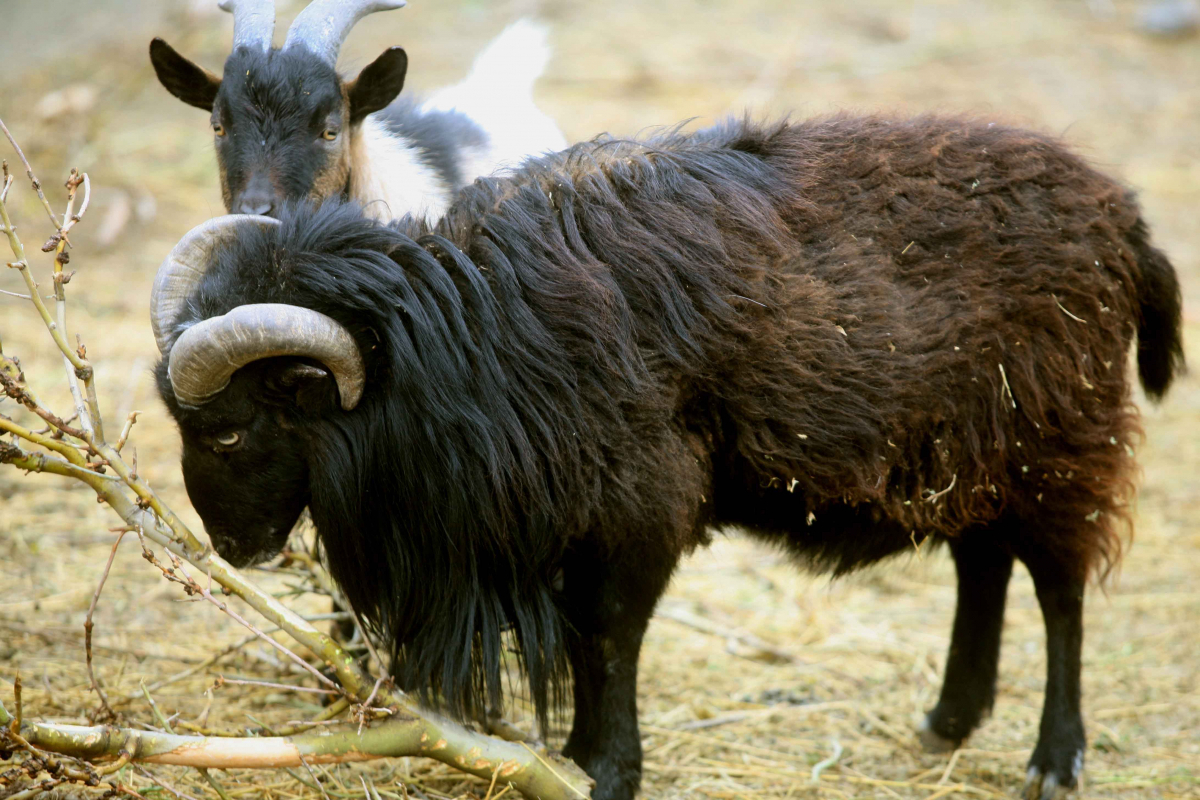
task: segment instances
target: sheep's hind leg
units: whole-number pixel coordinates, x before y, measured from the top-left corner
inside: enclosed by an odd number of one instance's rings
[[[573,630],[568,650],[574,681],[574,722],[562,754],[573,759],[596,781],[591,800],[632,800],[641,780],[642,756],[636,706],[637,663],[642,639],[658,598],[665,588],[677,559],[677,554],[659,551],[630,553],[641,548],[629,547],[619,560],[609,553],[603,559],[594,554],[575,553],[564,565],[563,609]]]
[[[1039,549],[1030,553],[1018,551],[1018,555],[1030,571],[1045,623],[1047,650],[1047,674],[1045,695],[1038,741],[1028,765],[1024,797],[1030,800],[1052,800],[1075,788],[1082,771],[1086,740],[1080,709],[1081,697],[1081,655],[1083,631],[1083,603],[1086,574],[1067,556],[1056,556]]]
[[[1013,565],[1013,555],[997,543],[995,532],[987,529],[975,529],[950,542],[958,577],[958,597],[950,647],[939,701],[926,717],[919,734],[926,750],[942,752],[956,749],[991,711],[994,700],[1006,593]]]

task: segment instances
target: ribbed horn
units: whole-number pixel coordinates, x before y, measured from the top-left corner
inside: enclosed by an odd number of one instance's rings
[[[275,13],[274,0],[221,0],[218,4],[220,9],[234,15],[233,50],[243,47],[261,49],[265,51],[271,48],[275,22]]]
[[[168,352],[174,328],[184,304],[204,276],[212,250],[217,245],[232,238],[241,224],[278,225],[279,221],[269,217],[253,215],[225,215],[212,219],[193,228],[178,242],[163,261],[156,275],[151,297],[151,322],[158,349],[164,355]]]
[[[335,67],[342,43],[354,25],[363,17],[374,12],[397,9],[406,5],[406,0],[314,0],[300,12],[290,27],[284,45],[285,50],[298,45],[306,48],[320,57],[331,65]]]
[[[170,349],[169,375],[176,398],[184,405],[197,406],[204,404],[227,386],[233,373],[242,367],[260,359],[285,356],[308,357],[321,362],[333,375],[337,384],[343,410],[353,409],[361,398],[365,381],[365,368],[356,343],[348,330],[330,317],[310,309],[284,304],[251,304],[237,307],[224,315],[207,319],[188,328]]]

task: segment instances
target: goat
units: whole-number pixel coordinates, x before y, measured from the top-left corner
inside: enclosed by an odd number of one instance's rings
[[[1135,339],[1141,384],[1158,399],[1183,363],[1180,292],[1172,265],[1151,243],[1134,196],[1047,136],[970,119],[838,116],[770,126],[736,121],[694,134],[668,133],[647,142],[596,140],[469,187],[436,225],[411,217],[380,226],[350,204],[288,210],[278,219],[221,217],[187,234],[160,268],[152,300],[159,392],[182,432],[185,485],[218,552],[238,565],[276,554],[307,506],[334,575],[352,604],[390,645],[399,684],[471,717],[501,702],[501,629],[511,626],[539,716],[561,698],[570,674],[575,718],[563,750],[597,780],[594,798],[631,798],[641,778],[635,672],[645,626],[681,555],[708,542],[711,528],[734,526],[782,548],[815,570],[841,575],[930,540],[950,546],[960,586],[943,689],[921,735],[929,747],[957,747],[993,707],[1004,603],[1014,557],[1030,569],[1047,628],[1048,672],[1040,735],[1028,765],[1028,796],[1048,799],[1077,782],[1086,745],[1079,700],[1083,589],[1121,558],[1139,426],[1125,358]]]
[[[220,8],[234,13],[234,43],[220,78],[185,58],[159,37],[150,42],[150,59],[163,86],[183,102],[210,111],[224,204],[229,212],[272,215],[284,199],[321,199],[342,195],[355,199],[381,220],[411,212],[438,218],[456,191],[477,177],[516,163],[527,154],[562,149],[567,143],[556,125],[533,103],[532,88],[549,58],[544,29],[526,19],[512,24],[478,56],[467,79],[420,103],[399,96],[407,73],[407,56],[402,48],[392,46],[351,80],[342,80],[335,69],[340,46],[355,22],[372,12],[403,7],[404,0],[314,0],[294,20],[282,49],[273,49],[274,0],[222,0]]]

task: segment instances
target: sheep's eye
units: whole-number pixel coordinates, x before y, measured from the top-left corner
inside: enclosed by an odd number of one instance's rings
[[[225,135],[225,130],[223,126],[218,122],[213,122],[212,127],[213,131],[216,136],[221,137]]]
[[[326,128],[322,134],[322,138],[328,141],[335,141],[340,131],[336,128]]]
[[[215,441],[222,449],[229,449],[238,445],[241,441],[241,434],[237,432],[229,432],[217,437]]]

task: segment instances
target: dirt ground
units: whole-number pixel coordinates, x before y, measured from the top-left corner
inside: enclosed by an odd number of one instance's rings
[[[342,64],[351,70],[397,42],[409,49],[411,90],[431,89],[462,77],[474,53],[509,21],[536,12],[550,24],[555,55],[536,95],[573,140],[742,111],[803,116],[835,110],[965,111],[1061,134],[1093,161],[1139,189],[1157,241],[1171,256],[1184,284],[1187,346],[1200,354],[1200,39],[1156,40],[1136,31],[1136,2],[1088,0],[928,1],[663,0],[612,5],[578,0],[413,0],[409,8],[361,24],[346,46]],[[1037,731],[1045,662],[1041,621],[1028,576],[1020,570],[1011,588],[995,714],[956,755],[926,755],[917,746],[912,730],[937,696],[954,606],[953,571],[945,553],[917,554],[838,582],[801,575],[776,554],[733,535],[684,563],[645,642],[639,698],[646,759],[643,795],[648,798],[1003,797],[1018,791]],[[178,470],[178,440],[148,376],[156,353],[146,314],[151,278],[160,259],[187,228],[222,211],[206,115],[171,98],[155,81],[144,50],[156,33],[215,70],[227,52],[232,24],[211,2],[3,0],[0,4],[0,111],[51,189],[76,165],[93,179],[93,209],[74,237],[71,331],[81,333],[97,366],[101,404],[112,425],[133,408],[145,411],[133,437],[140,470],[197,531]],[[1084,655],[1085,717],[1089,733],[1085,798],[1200,798],[1200,526],[1200,377],[1186,377],[1160,407],[1146,405],[1135,541],[1117,578],[1089,595]],[[0,698],[9,703],[13,676],[24,678],[26,715],[78,722],[91,707],[83,664],[82,621],[118,520],[82,486],[0,469]],[[127,543],[121,550],[96,616],[97,669],[111,696],[122,697],[193,665],[244,634],[209,609],[187,604]],[[430,797],[483,796],[488,788],[429,761],[405,760],[329,770],[323,782],[333,796],[361,796],[358,775],[370,776],[387,797],[401,797],[400,781]],[[34,389],[64,409],[60,361],[27,302],[0,294],[0,336],[5,354],[21,356]],[[193,721],[205,710],[214,673],[279,678],[274,656],[252,645],[197,675],[154,692],[165,712]],[[223,688],[211,703],[209,725],[232,728],[311,717],[312,704],[271,690]],[[286,772],[236,772],[221,777],[234,797],[319,797]],[[29,243],[40,244],[48,223],[22,183],[13,204]],[[158,771],[193,797],[213,795],[186,769]],[[751,633],[792,658],[765,659],[727,632]],[[51,93],[65,89],[78,114],[55,117]],[[809,771],[837,746],[842,755],[814,784]],[[135,722],[152,720],[142,699],[121,706]],[[294,603],[312,612],[326,610],[321,598],[301,594]],[[15,271],[3,270],[0,290],[23,290]],[[280,3],[280,30],[302,3]],[[280,593],[290,592],[287,577],[263,575]],[[169,796],[135,777],[147,797]]]

